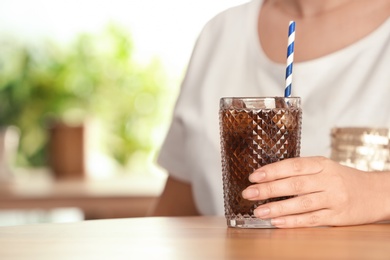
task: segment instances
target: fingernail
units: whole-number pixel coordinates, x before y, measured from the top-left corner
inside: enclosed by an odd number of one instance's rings
[[[281,218],[277,218],[275,219],[271,219],[271,224],[274,226],[283,226],[285,224],[285,220]]]
[[[245,189],[242,193],[242,197],[246,199],[256,198],[259,194],[259,191],[257,189],[253,188],[247,188],[249,189]]]
[[[255,216],[260,218],[263,217],[267,216],[270,212],[270,208],[266,207],[264,208],[258,208],[254,210],[254,212]]]
[[[265,178],[265,173],[263,172],[256,172],[256,171],[252,173],[249,177],[249,181],[254,182],[258,182]]]

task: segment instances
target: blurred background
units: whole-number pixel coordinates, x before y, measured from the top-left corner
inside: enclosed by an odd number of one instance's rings
[[[173,106],[195,41],[205,23],[222,10],[248,1],[240,0],[202,0],[196,1],[174,0],[161,1],[151,0],[72,0],[68,1],[48,0],[0,0],[0,225],[14,225],[41,222],[65,222],[99,218],[144,216],[161,191],[167,174],[155,164],[155,159],[169,125]]]

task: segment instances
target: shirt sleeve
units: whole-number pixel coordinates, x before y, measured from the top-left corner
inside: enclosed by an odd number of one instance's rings
[[[170,175],[180,180],[188,183],[192,182],[192,176],[193,172],[189,169],[193,163],[193,156],[197,156],[196,149],[199,149],[199,143],[194,142],[194,136],[200,136],[202,131],[199,120],[199,115],[203,105],[202,102],[202,95],[204,92],[202,81],[207,72],[208,63],[214,52],[213,42],[216,39],[218,30],[214,22],[210,21],[203,29],[197,40],[191,56],[187,71],[181,86],[180,93],[176,102],[174,110],[171,124],[158,156],[157,163],[169,172]]]

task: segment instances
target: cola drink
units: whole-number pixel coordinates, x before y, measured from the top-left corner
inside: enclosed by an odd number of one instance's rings
[[[290,198],[286,197],[272,198],[262,201],[250,201],[242,198],[241,192],[251,184],[248,179],[249,175],[261,166],[285,159],[300,156],[300,146],[302,111],[300,107],[300,98],[296,97],[290,98],[277,97],[255,98],[221,98],[220,103],[220,133],[223,183],[224,195],[225,216],[227,220],[228,226],[250,228],[272,227],[270,220],[259,219],[254,216],[253,212],[256,207],[266,202]]]

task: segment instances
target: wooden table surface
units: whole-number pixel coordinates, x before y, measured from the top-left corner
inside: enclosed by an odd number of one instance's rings
[[[390,259],[390,224],[380,224],[345,227],[290,229],[249,229],[227,228],[224,218],[220,217],[153,217],[86,221],[74,223],[52,224],[43,224],[7,227],[0,227],[0,259],[37,259],[41,260],[50,259],[185,259],[318,259]]]
[[[83,210],[86,219],[116,218],[133,217],[142,217],[146,215],[149,209],[153,206],[163,187],[164,182],[162,177],[155,177],[143,178],[135,176],[131,177],[116,178],[99,180],[84,179],[66,180],[58,180],[47,178],[47,176],[39,177],[21,178],[9,183],[0,183],[0,210],[16,210],[51,209],[59,208],[74,207]]]

